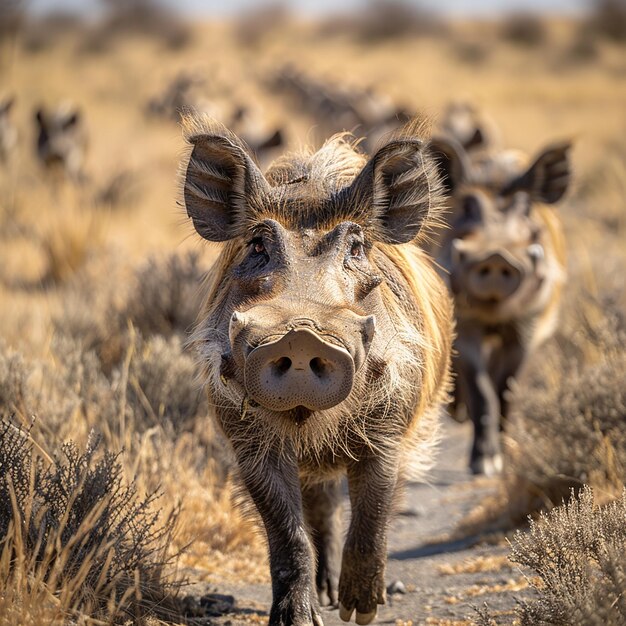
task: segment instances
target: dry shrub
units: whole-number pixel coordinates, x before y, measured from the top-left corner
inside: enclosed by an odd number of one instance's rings
[[[166,339],[159,334],[144,341],[139,341],[130,360],[129,373],[129,393],[126,399],[131,406],[137,426],[143,430],[146,424],[162,424],[165,419],[177,432],[190,427],[193,420],[198,416],[207,414],[208,410],[204,396],[200,391],[194,359],[190,355],[183,352],[180,338],[175,336]]]
[[[464,63],[475,66],[482,65],[488,60],[491,52],[491,49],[489,45],[481,41],[467,40],[460,39],[454,41],[452,52],[457,60]]]
[[[100,358],[105,372],[109,373],[121,363],[129,348],[131,327],[144,339],[158,334],[168,337],[176,335],[183,341],[193,326],[197,313],[200,309],[201,283],[205,272],[198,254],[191,252],[184,255],[174,254],[162,259],[151,258],[136,269],[130,277],[119,269],[112,266],[107,277],[95,276],[86,271],[76,277],[66,291],[62,314],[55,317],[54,326],[58,334],[69,336],[80,342],[86,351],[94,350]]]
[[[626,389],[623,376],[626,369],[626,341],[622,340],[621,347],[609,351],[603,361],[580,369],[576,366],[563,369],[560,384],[543,389],[536,387],[532,393],[519,392],[521,417],[514,422],[510,430],[509,463],[506,476],[509,513],[515,521],[522,521],[527,514],[545,507],[551,507],[566,498],[571,488],[579,489],[585,482],[594,485],[606,500],[617,495],[626,481]]]
[[[517,45],[529,47],[536,47],[544,44],[547,39],[547,31],[544,23],[538,16],[528,13],[517,13],[509,16],[504,19],[501,27],[501,36],[504,40]]]
[[[170,50],[177,50],[185,47],[190,43],[192,34],[188,23],[181,18],[175,11],[157,0],[100,0],[106,12],[101,21],[85,38],[82,49],[93,52],[99,52],[107,50],[119,37],[128,36],[140,36],[152,38],[162,43]]]
[[[41,246],[44,256],[46,269],[42,279],[43,284],[60,284],[65,282],[84,266],[91,254],[101,246],[104,238],[103,224],[101,218],[92,212],[85,210],[74,209],[61,212],[57,217],[39,237]]]
[[[513,541],[511,560],[533,570],[540,577],[540,583],[535,586],[539,599],[521,602],[516,610],[523,626],[541,624],[559,626],[622,626],[626,621],[626,489],[620,499],[601,507],[594,506],[594,491],[586,486],[576,499],[573,495],[571,501],[532,521],[529,533],[517,532]]]
[[[33,415],[43,415],[39,428],[45,432],[47,441],[57,443],[71,436],[84,436],[93,427],[104,433],[108,443],[126,447],[134,444],[127,437],[140,437],[148,430],[158,427],[166,430],[170,436],[192,429],[196,418],[204,419],[208,412],[206,401],[197,382],[194,362],[190,355],[184,352],[179,338],[155,336],[145,340],[130,332],[128,346],[123,362],[106,376],[95,351],[85,351],[80,342],[68,337],[54,337],[51,347],[51,359],[26,359],[18,353],[0,344],[0,411],[14,413],[26,424]],[[77,430],[76,421],[82,426]]]
[[[14,39],[23,24],[25,17],[25,9],[26,2],[23,0],[0,0],[0,43],[5,41]]]
[[[30,434],[3,420],[0,424],[0,603],[3,624],[48,623],[60,624],[86,617],[106,619],[108,623],[124,623],[131,616],[137,624],[157,608],[161,611],[172,605],[171,594],[175,586],[165,573],[169,562],[166,552],[175,523],[174,515],[161,522],[154,509],[155,493],[139,499],[134,483],[126,484],[118,456],[109,452],[98,453],[99,441],[91,436],[83,453],[72,443],[64,444],[59,456],[53,459],[40,457],[34,453]]]
[[[133,325],[145,336],[160,333],[168,336],[174,333],[186,334],[191,328],[200,309],[200,285],[205,273],[202,267],[198,253],[190,252],[183,256],[173,254],[164,260],[150,259],[137,271],[123,315],[132,321]]]
[[[401,0],[370,0],[366,6],[356,15],[348,17],[336,17],[324,25],[323,32],[327,34],[348,33],[358,40],[364,43],[375,43],[408,37],[431,35],[441,35],[445,30],[445,24],[427,9]]]
[[[234,33],[237,41],[245,46],[254,47],[262,43],[263,39],[272,33],[279,29],[286,29],[290,18],[289,8],[283,3],[279,2],[264,4],[254,8],[251,7],[240,14],[234,23]]]
[[[587,483],[595,488],[598,498],[607,501],[618,496],[626,483],[626,388],[623,381],[626,368],[626,329],[618,308],[612,312],[608,304],[600,314],[598,302],[584,307],[579,293],[579,316],[574,324],[578,329],[576,333],[560,335],[544,348],[527,375],[515,388],[516,410],[512,422],[508,425],[505,449],[506,459],[504,474],[497,494],[482,501],[463,522],[460,529],[464,532],[479,532],[485,529],[502,529],[523,524],[529,516],[554,507],[568,497],[572,489],[577,492]],[[589,311],[596,312],[595,319],[588,315]]]
[[[592,0],[592,12],[584,27],[587,32],[605,39],[619,43],[626,42],[626,2],[623,0]]]
[[[78,14],[60,9],[39,17],[31,16],[25,22],[22,38],[22,45],[25,50],[32,53],[44,51],[49,49],[69,36],[74,36],[85,28],[84,20]]]
[[[574,63],[589,62],[597,59],[599,53],[599,49],[595,38],[591,35],[586,27],[581,27],[574,33],[572,41],[565,53],[565,60]]]

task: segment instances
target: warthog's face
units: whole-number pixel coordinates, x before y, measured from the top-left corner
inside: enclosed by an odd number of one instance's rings
[[[528,295],[537,291],[546,275],[546,264],[543,244],[544,234],[542,225],[534,220],[530,212],[530,200],[527,194],[519,192],[507,197],[488,193],[483,189],[475,188],[465,190],[459,201],[462,211],[453,227],[450,256],[450,284],[455,297],[468,307],[488,310],[511,307],[518,300],[524,300]]]
[[[363,230],[355,223],[343,222],[328,232],[309,230],[294,232],[286,229],[274,220],[267,218],[252,228],[245,258],[233,271],[237,305],[230,321],[229,335],[233,361],[244,373],[245,388],[250,398],[269,409],[281,411],[302,407],[311,410],[323,410],[342,402],[351,392],[355,374],[364,363],[375,332],[374,316],[359,313],[364,295],[378,285],[380,278],[371,270],[367,257]]]
[[[52,111],[47,111],[43,108],[38,109],[35,114],[35,119],[38,134],[37,141],[37,153],[42,163],[49,169],[65,168],[70,174],[78,174],[81,168],[84,155],[85,142],[84,125],[80,111],[74,107],[63,105]]]
[[[444,237],[440,259],[448,271],[451,290],[455,297],[458,314],[462,316],[466,313],[493,320],[510,317],[521,311],[540,290],[552,268],[546,249],[546,224],[536,215],[535,202],[552,203],[558,201],[566,191],[569,182],[568,143],[553,147],[543,152],[528,169],[521,168],[512,154],[502,153],[480,163],[471,163],[461,149],[446,141],[446,146],[437,146],[441,154],[452,197],[449,228]]]
[[[376,241],[391,244],[407,243],[417,235],[429,210],[430,196],[422,145],[418,141],[390,143],[367,164],[358,155],[349,175],[340,181],[334,165],[317,176],[277,168],[266,179],[235,137],[218,128],[216,133],[190,137],[194,145],[185,176],[185,205],[197,231],[211,241],[228,241],[232,256],[224,270],[224,280],[228,285],[219,317],[228,321],[228,344],[221,347],[221,380],[234,380],[242,386],[248,399],[270,411],[283,412],[298,423],[314,412],[329,409],[348,399],[367,360],[375,337],[385,332],[379,286],[382,281],[371,258]]]

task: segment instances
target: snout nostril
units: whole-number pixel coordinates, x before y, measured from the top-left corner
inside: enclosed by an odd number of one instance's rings
[[[487,277],[490,273],[491,269],[487,266],[485,266],[481,268],[480,267],[479,274],[482,277]]]
[[[504,268],[501,270],[501,274],[503,278],[507,279],[511,277],[511,272],[508,268]]]
[[[287,357],[282,357],[273,363],[274,369],[276,373],[282,375],[286,373],[290,368],[293,362]]]
[[[314,374],[320,378],[328,373],[328,367],[325,361],[319,357],[315,357],[310,361],[309,365]]]

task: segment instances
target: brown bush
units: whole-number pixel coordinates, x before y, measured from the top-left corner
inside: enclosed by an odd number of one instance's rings
[[[122,312],[144,336],[159,333],[168,336],[174,333],[186,334],[192,327],[200,307],[200,287],[204,273],[198,254],[191,252],[184,256],[173,254],[164,260],[150,259],[137,271],[126,307]]]
[[[200,391],[194,359],[183,351],[180,338],[174,336],[167,339],[158,334],[145,341],[138,341],[130,362],[129,375],[129,393],[127,399],[134,416],[136,427],[144,431],[147,424],[163,424],[164,420],[176,431],[188,430],[197,416],[207,415],[208,411],[204,394]]]
[[[119,37],[130,36],[138,36],[149,37],[161,42],[171,50],[177,50],[183,48],[189,44],[192,35],[191,28],[176,12],[157,0],[101,0],[105,13],[101,21],[86,34],[82,47],[85,51],[100,52],[107,50]]]
[[[520,602],[517,612],[523,626],[541,624],[559,626],[619,626],[626,623],[626,598],[624,591],[626,584],[626,489],[620,499],[602,507],[594,506],[594,491],[586,486],[578,497],[531,522],[530,532],[524,533],[518,531],[513,542],[511,560],[529,568],[538,575],[540,582],[534,585],[538,596],[536,600]]]
[[[134,484],[126,484],[118,456],[107,451],[98,454],[99,440],[92,436],[82,454],[72,442],[63,445],[60,456],[46,459],[34,454],[30,434],[3,420],[0,424],[0,536],[1,624],[24,623],[23,618],[38,618],[45,622],[73,620],[82,615],[104,618],[110,622],[123,623],[132,615],[136,624],[157,608],[171,606],[172,583],[165,574],[167,564],[166,549],[176,520],[173,516],[160,523],[158,512],[154,511],[156,494],[139,499]]]
[[[547,39],[547,33],[544,22],[538,17],[529,13],[518,13],[511,15],[504,19],[501,29],[501,36],[504,40],[514,44],[529,47],[534,47],[539,46],[545,43]]]
[[[592,0],[592,11],[590,16],[585,25],[585,29],[589,32],[603,38],[619,43],[626,42],[626,2],[623,0]]]
[[[445,32],[445,24],[430,11],[417,5],[408,3],[401,0],[370,0],[366,6],[353,16],[336,16],[324,23],[320,31],[325,34],[339,34],[347,33],[364,43],[374,43],[408,37],[430,35],[439,35]]]
[[[0,0],[0,44],[5,40],[14,39],[23,24],[25,17],[25,0]]]
[[[527,514],[542,508],[553,506],[567,496],[571,488],[580,489],[583,484],[589,483],[602,490],[607,498],[618,494],[626,481],[626,431],[623,426],[626,419],[626,389],[622,375],[626,368],[626,340],[620,347],[608,353],[603,362],[580,368],[576,366],[563,368],[561,383],[544,389],[535,386],[534,393],[518,392],[520,418],[513,423],[510,430],[509,463],[507,472],[509,509],[515,519],[523,519]]]
[[[49,49],[70,35],[75,35],[83,31],[85,27],[84,21],[78,14],[62,10],[56,10],[39,17],[31,16],[24,22],[22,41],[22,47],[32,53],[44,51]]]
[[[107,374],[120,365],[130,346],[130,327],[143,339],[159,334],[168,337],[176,335],[183,341],[194,324],[197,313],[200,309],[201,282],[205,272],[198,255],[191,252],[185,255],[173,254],[163,259],[150,258],[134,270],[129,278],[126,271],[112,266],[107,277],[93,276],[88,272],[81,273],[67,286],[62,312],[53,319],[57,334],[71,337],[82,344],[83,350],[96,352]],[[124,284],[124,290],[119,289],[120,283]]]
[[[234,34],[238,41],[245,46],[253,47],[259,45],[265,37],[278,29],[284,29],[287,25],[290,18],[290,14],[287,6],[279,1],[278,3],[264,4],[258,7],[248,9],[240,14],[234,23]]]

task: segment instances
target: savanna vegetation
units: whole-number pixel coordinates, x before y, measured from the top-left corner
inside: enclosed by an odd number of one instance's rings
[[[526,624],[623,624],[626,583],[624,553],[626,458],[626,217],[626,8],[617,0],[597,1],[589,18],[548,20],[525,15],[505,20],[447,22],[399,4],[373,5],[358,18],[304,20],[277,6],[237,20],[189,22],[148,1],[104,2],[104,16],[96,24],[63,13],[31,19],[16,0],[0,3],[0,91],[17,96],[11,113],[19,136],[16,149],[0,170],[0,624],[181,623],[195,618],[183,601],[187,581],[269,581],[265,550],[255,519],[240,512],[232,459],[209,417],[210,411],[198,384],[195,356],[185,345],[201,304],[203,276],[219,250],[194,237],[180,202],[177,166],[184,149],[177,122],[148,113],[148,104],[181,71],[201,76],[201,95],[231,120],[233,103],[254,103],[266,127],[280,127],[290,149],[319,141],[316,119],[275,88],[276,71],[289,63],[323,82],[374,89],[432,122],[449,100],[467,96],[485,108],[500,126],[505,145],[532,152],[555,139],[573,138],[574,188],[560,210],[568,239],[568,273],[559,328],[513,391],[517,415],[507,429],[505,469],[493,492],[466,521],[469,528],[510,529],[549,509],[513,540],[512,560],[538,575],[537,598],[519,606],[515,618]],[[77,184],[45,169],[35,159],[34,109],[66,99],[79,104],[90,139],[84,180]],[[479,620],[500,622],[485,609]]]

